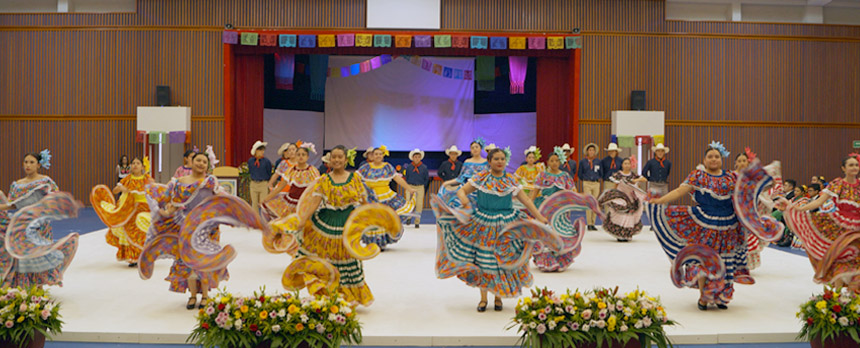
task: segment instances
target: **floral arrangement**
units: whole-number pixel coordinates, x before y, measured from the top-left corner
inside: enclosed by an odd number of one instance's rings
[[[860,297],[855,293],[847,289],[825,287],[822,294],[814,295],[806,302],[800,305],[800,311],[796,314],[803,324],[798,338],[810,341],[814,339],[825,341],[836,336],[847,334],[856,342],[860,343],[860,305]]]
[[[667,317],[659,299],[650,296],[644,291],[637,290],[620,296],[617,287],[613,289],[600,288],[584,292],[567,290],[564,294],[559,295],[549,290],[536,288],[531,291],[531,296],[522,298],[518,302],[513,323],[508,329],[516,327],[522,335],[520,342],[522,347],[569,347],[578,346],[585,342],[593,342],[599,347],[617,342],[624,344],[633,339],[638,339],[646,348],[654,344],[661,348],[672,346],[665,334],[663,327],[677,324]]]
[[[244,347],[254,347],[267,342],[272,348],[285,347],[294,348],[304,342],[309,348],[339,347],[343,344],[359,344],[362,339],[360,326],[353,307],[340,296],[335,297],[320,295],[300,298],[297,292],[268,296],[263,288],[251,297],[243,297],[235,296],[223,290],[200,310],[197,316],[198,324],[188,339],[190,343],[209,348],[217,346]]]
[[[60,304],[51,299],[47,291],[36,287],[27,289],[3,287],[0,291],[0,340],[16,343],[21,343],[33,341],[36,331],[47,337],[51,337],[52,334],[61,333],[62,322],[59,313]]]

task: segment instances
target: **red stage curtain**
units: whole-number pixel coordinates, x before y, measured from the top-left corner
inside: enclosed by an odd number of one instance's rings
[[[251,157],[250,150],[255,141],[263,139],[264,84],[264,55],[237,55],[235,60],[236,70],[236,83],[235,118],[233,123],[232,162],[228,165],[237,166]]]
[[[543,57],[537,57],[536,111],[537,145],[544,154],[550,154],[554,146],[560,146],[566,143],[576,146],[576,142],[569,139],[570,96],[569,89],[569,63],[567,58]]]

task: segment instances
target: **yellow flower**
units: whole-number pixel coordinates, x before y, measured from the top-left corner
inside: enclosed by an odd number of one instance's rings
[[[300,311],[300,309],[296,306],[293,304],[292,304],[288,307],[288,311],[290,314],[294,314]]]
[[[836,319],[831,318],[829,319],[830,323],[830,324],[834,324],[836,323]]]
[[[220,302],[223,304],[225,304],[229,302],[229,298],[225,297],[222,297]]]
[[[261,311],[259,315],[259,316],[261,320],[265,320],[268,316],[268,313],[265,311]]]
[[[577,299],[581,298],[581,294],[578,292],[576,292],[574,296],[575,299]]]
[[[566,294],[562,294],[560,297],[561,300],[564,301],[568,299],[570,297]]]
[[[815,306],[819,309],[824,309],[828,306],[827,305],[826,301],[822,300],[822,301],[817,302]]]
[[[601,301],[602,302],[598,302],[598,305],[597,303],[599,309],[604,309],[606,308],[606,304],[605,303]]]
[[[613,315],[612,317],[611,315],[607,321],[607,324],[611,327],[615,325],[617,321],[616,317]]]
[[[330,312],[334,314],[335,314],[339,312],[339,308],[337,306],[333,306],[330,308]]]
[[[234,311],[234,315],[236,318],[240,318],[241,316],[241,312],[239,310],[235,310],[237,311]]]
[[[310,323],[308,327],[310,330],[314,330],[315,328],[315,324],[311,323],[311,325]]]
[[[615,331],[615,327],[614,325],[611,325],[607,326],[607,328],[609,332],[613,332]]]
[[[295,327],[296,331],[302,331],[304,329],[304,325],[301,323],[297,323]]]
[[[18,323],[20,323],[24,321],[25,319],[25,317],[23,316],[19,316],[17,320]]]
[[[647,313],[646,309],[642,308],[641,310],[641,314],[643,315]]]
[[[530,297],[526,297],[524,298],[523,299],[524,303],[529,304],[533,303],[532,302]]]

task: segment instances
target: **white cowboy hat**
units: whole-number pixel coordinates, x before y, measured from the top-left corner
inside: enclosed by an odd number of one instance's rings
[[[525,156],[526,155],[529,155],[527,154],[531,152],[535,152],[537,151],[537,147],[533,145],[529,147],[524,151]]]
[[[321,161],[324,163],[329,163],[330,161],[330,157],[331,157],[330,153],[331,152],[327,153],[323,156],[322,155]]]
[[[374,147],[371,146],[363,153],[363,157],[366,158],[367,158],[369,154],[373,152],[374,148]]]
[[[424,156],[425,156],[424,151],[421,150],[417,148],[409,152],[409,159],[413,159],[412,158],[414,154],[418,154],[420,155],[420,159],[418,160],[423,160]]]
[[[588,143],[584,148],[586,152],[590,147],[594,147],[597,152],[599,152],[599,147],[594,143]]]
[[[498,147],[493,143],[491,143],[485,147],[484,150],[486,152],[488,152],[493,149],[495,149]]]
[[[267,142],[264,142],[257,140],[252,147],[251,151],[250,151],[252,156],[255,155],[256,150],[260,147],[265,147],[267,146]]]
[[[652,148],[652,152],[656,152],[658,150],[664,150],[666,154],[667,153],[669,152],[669,148],[664,146],[664,144],[660,143],[653,147]]]
[[[610,143],[607,148],[604,149],[607,151],[619,151],[618,145],[615,143]]]
[[[459,150],[456,145],[452,145],[452,146],[445,150],[445,154],[448,155],[453,152],[457,153],[457,156],[460,156],[462,153],[463,152]]]
[[[290,142],[282,144],[279,148],[277,152],[279,156],[284,154],[282,153],[285,152],[292,143],[288,143]]]
[[[567,143],[566,143],[560,148],[564,151],[571,151],[571,153],[574,149]]]

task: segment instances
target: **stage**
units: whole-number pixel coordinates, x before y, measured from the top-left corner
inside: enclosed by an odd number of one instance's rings
[[[798,305],[822,287],[812,282],[812,269],[807,258],[767,247],[762,256],[762,266],[752,272],[758,283],[752,286],[736,285],[735,299],[726,310],[699,311],[696,306],[698,290],[674,288],[669,277],[669,262],[646,225],[645,230],[630,243],[619,243],[603,231],[589,232],[585,238],[582,252],[570,269],[560,273],[535,273],[535,284],[557,290],[619,285],[624,292],[639,287],[662,299],[669,317],[679,322],[679,326],[667,330],[675,344],[700,344],[766,342],[793,342],[801,325],[795,316]],[[402,240],[374,259],[365,262],[366,279],[377,301],[369,308],[359,307],[359,318],[363,326],[364,346],[509,346],[517,344],[516,329],[507,330],[517,300],[505,299],[503,312],[475,312],[480,293],[456,279],[436,280],[433,266],[436,246],[436,233],[434,225],[422,225],[420,229],[408,226]],[[117,342],[136,343],[184,343],[195,322],[196,311],[185,310],[186,295],[168,292],[165,280],[171,260],[159,260],[152,279],[141,280],[136,269],[114,261],[115,250],[104,242],[105,229],[82,235],[77,255],[65,275],[64,287],[50,290],[62,302],[63,334],[55,336],[54,341]],[[229,267],[231,280],[220,284],[230,291],[249,294],[263,285],[269,291],[281,291],[280,280],[282,272],[290,260],[290,256],[268,254],[261,246],[260,232],[245,229],[222,228],[222,242],[234,244],[240,254]]]

